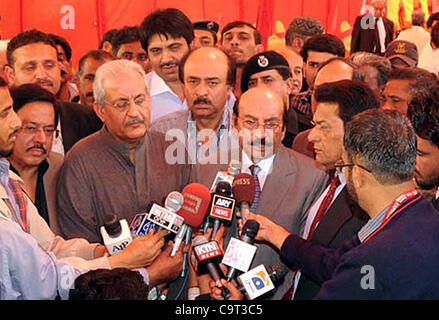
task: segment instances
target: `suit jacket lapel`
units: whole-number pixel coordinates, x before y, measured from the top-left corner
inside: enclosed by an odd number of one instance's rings
[[[294,182],[293,177],[297,168],[290,160],[289,154],[285,147],[282,146],[279,150],[275,158],[274,157],[272,172],[267,177],[264,185],[259,204],[256,210],[257,212],[266,213],[270,212],[272,213],[271,217],[274,217],[278,207],[288,191],[290,186]]]
[[[322,218],[313,235],[313,240],[327,247],[329,244],[336,235],[338,231],[345,223],[347,221],[352,218],[351,206],[351,202],[348,197],[346,185],[329,208],[328,210]],[[322,226],[323,224],[324,228]]]

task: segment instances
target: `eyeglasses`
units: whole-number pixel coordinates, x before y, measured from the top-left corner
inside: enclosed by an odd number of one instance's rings
[[[341,168],[339,169],[343,171],[343,168],[348,167],[358,166],[359,167],[370,173],[372,172],[372,171],[368,169],[361,165],[352,163],[348,163],[346,164],[341,161],[340,161],[333,166],[336,168]]]
[[[248,129],[251,130],[253,130],[259,127],[260,125],[258,121],[249,119],[243,119],[239,117],[238,118],[243,122],[243,126]],[[262,124],[262,127],[263,125],[264,129],[275,130],[279,129],[281,125],[282,124],[277,121],[267,121]]]
[[[59,134],[59,130],[56,129],[51,127],[44,127],[29,125],[25,125],[20,128],[25,134],[34,136],[36,133],[42,130],[46,136],[47,137],[51,137],[55,132],[55,137],[58,138]]]
[[[105,103],[110,105],[119,111],[122,112],[127,110],[131,103],[132,100],[136,106],[139,107],[144,107],[146,106],[147,98],[145,95],[139,95],[141,96],[137,96],[134,100],[122,98],[117,100],[114,102],[109,102],[105,100],[104,101]]]

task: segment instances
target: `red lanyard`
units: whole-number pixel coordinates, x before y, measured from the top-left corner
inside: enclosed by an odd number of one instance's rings
[[[395,199],[392,203],[387,210],[382,222],[378,228],[366,238],[363,242],[364,243],[368,241],[387,225],[394,217],[406,208],[416,202],[420,200],[422,197],[414,188],[402,194]]]

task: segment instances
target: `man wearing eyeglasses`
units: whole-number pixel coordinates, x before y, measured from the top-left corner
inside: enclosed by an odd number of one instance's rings
[[[115,60],[104,64],[97,70],[94,85],[94,109],[104,124],[104,128],[75,145],[66,157],[64,164],[60,171],[57,187],[57,209],[62,234],[67,238],[82,237],[95,242],[101,242],[100,228],[103,224],[104,214],[113,213],[120,219],[125,219],[130,223],[136,214],[146,212],[153,201],[161,203],[170,191],[181,190],[189,182],[190,165],[170,164],[165,156],[168,145],[162,134],[149,130],[150,104],[150,97],[146,86],[144,70],[137,63],[126,60]]]
[[[291,232],[298,234],[303,227],[306,218],[305,214],[311,205],[313,200],[324,190],[327,180],[326,174],[317,168],[315,161],[281,145],[286,129],[286,111],[283,98],[275,91],[265,86],[261,86],[245,91],[234,108],[233,123],[235,128],[239,134],[239,150],[230,150],[225,154],[218,154],[216,160],[230,159],[229,161],[239,160],[241,164],[241,172],[251,174],[256,182],[255,196],[250,211],[260,213],[278,223]],[[261,244],[258,249],[251,267],[263,264],[267,266],[280,262],[280,258],[277,252],[267,245]],[[197,166],[200,182],[210,186],[219,170],[227,170],[228,164],[209,164]],[[280,299],[289,286],[292,280],[293,272],[289,272],[283,284],[271,293],[269,299]],[[233,223],[228,235],[237,236],[237,224]]]
[[[18,131],[12,155],[7,159],[11,164],[11,170],[18,174],[23,180],[23,188],[38,210],[38,212],[50,227],[55,234],[59,234],[59,226],[55,207],[56,181],[58,173],[64,158],[61,154],[51,151],[54,136],[59,133],[56,129],[59,117],[55,104],[55,97],[48,91],[35,84],[25,84],[10,91],[14,102],[13,107],[23,125]]]

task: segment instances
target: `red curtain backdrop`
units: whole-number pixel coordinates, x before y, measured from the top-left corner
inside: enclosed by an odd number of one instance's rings
[[[73,48],[73,57],[74,65],[87,50],[97,47],[101,37],[106,30],[123,26],[140,24],[144,17],[155,9],[171,7],[179,8],[193,21],[205,19],[211,19],[217,21],[221,28],[233,20],[244,20],[256,25],[263,35],[265,45],[270,34],[282,38],[291,20],[298,16],[308,16],[318,19],[326,28],[327,32],[339,36],[348,44],[350,40],[350,33],[355,17],[360,14],[360,10],[364,2],[363,0],[227,0],[70,0],[1,0],[0,13],[0,32],[2,39],[9,39],[20,31],[35,28],[48,32],[56,33],[66,38]],[[72,28],[72,19],[74,23],[74,29],[67,29],[62,24],[63,19],[66,20],[66,10],[74,8],[68,12],[70,18],[68,25]]]

